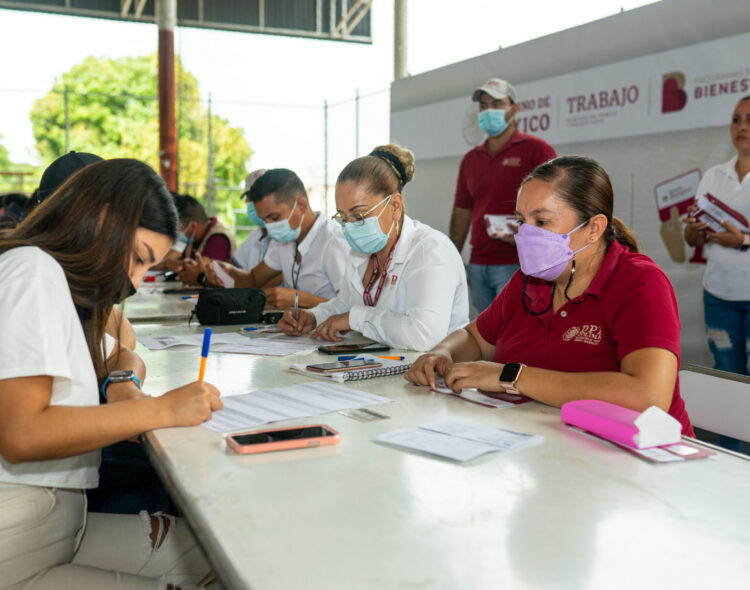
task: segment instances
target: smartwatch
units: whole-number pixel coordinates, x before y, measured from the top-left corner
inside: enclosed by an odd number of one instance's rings
[[[522,371],[525,365],[518,363],[506,363],[504,366],[499,379],[501,385],[506,388],[515,388],[516,383],[520,377]]]
[[[197,281],[201,286],[205,286],[205,285],[207,281],[207,276],[205,272],[199,272],[197,276]]]
[[[131,370],[121,370],[110,373],[106,380],[103,383],[101,387],[101,395],[104,401],[107,401],[106,388],[111,383],[121,383],[131,381],[135,382],[139,389],[141,389],[141,382],[135,373]]]
[[[750,234],[744,234],[743,237],[743,242],[741,246],[740,247],[740,251],[746,252],[749,248],[750,250]]]

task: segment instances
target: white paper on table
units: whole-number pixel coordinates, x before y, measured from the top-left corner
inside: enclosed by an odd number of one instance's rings
[[[445,384],[445,379],[439,376],[436,380],[436,386],[434,390],[437,393],[450,395],[480,404],[496,408],[503,408],[514,407],[513,403],[496,398],[482,393],[477,388],[468,388],[462,389],[460,393],[456,393]]]
[[[203,333],[198,334],[193,334],[173,336],[161,336],[141,338],[139,341],[150,350],[161,350],[177,346],[185,345],[192,346],[201,346],[203,341]],[[211,346],[218,345],[242,345],[251,339],[238,333],[224,333],[220,334],[212,333]]]
[[[462,462],[470,460],[490,452],[499,451],[495,446],[449,436],[416,428],[411,428],[391,432],[378,436],[375,441],[416,450]]]
[[[629,449],[634,453],[650,459],[656,462],[662,463],[671,462],[684,461],[685,459],[681,456],[673,454],[666,450],[656,447],[657,448],[643,449]]]
[[[235,431],[277,421],[313,416],[345,409],[358,408],[370,405],[391,402],[391,399],[334,384],[313,382],[301,385],[261,390],[240,395],[223,398],[224,408],[214,413],[211,419],[201,426],[222,433]]]
[[[471,421],[456,419],[447,419],[441,421],[420,426],[421,429],[427,430],[478,442],[489,444],[501,449],[507,450],[542,443],[544,436],[516,432],[500,428],[488,426]]]
[[[214,272],[222,282],[225,288],[233,288],[235,285],[235,281],[221,266],[215,259],[212,262]]]
[[[379,436],[376,441],[409,448],[460,461],[466,461],[487,453],[514,449],[543,443],[543,436],[515,432],[458,419],[448,419],[414,428],[396,431]]]
[[[282,356],[303,354],[307,354],[315,351],[316,347],[303,342],[299,343],[277,342],[279,343],[269,342],[269,338],[257,338],[253,339],[247,339],[243,344],[233,344],[217,348],[215,352],[241,354],[252,354],[274,356]]]

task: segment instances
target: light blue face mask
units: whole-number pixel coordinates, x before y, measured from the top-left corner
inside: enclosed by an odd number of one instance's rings
[[[265,225],[268,234],[272,239],[281,243],[286,243],[294,241],[299,237],[301,230],[301,220],[299,226],[293,230],[291,227],[289,221],[296,207],[297,202],[296,201],[290,213],[288,218],[274,222],[270,222]]]
[[[486,133],[492,137],[499,135],[508,127],[505,110],[499,109],[486,109],[478,113],[478,121],[479,125]]]
[[[179,231],[177,237],[177,238],[179,242],[187,245],[188,244],[192,242],[192,237],[188,238],[186,234],[182,231]]]
[[[366,218],[362,225],[356,223],[348,222],[343,224],[342,228],[345,238],[351,247],[356,251],[363,254],[372,254],[378,252],[386,245],[390,233],[393,227],[393,221],[387,234],[381,230],[379,223],[379,217],[387,207],[383,207],[383,210],[375,217]],[[390,200],[393,195],[389,195],[383,202],[379,203],[365,213],[365,215]]]
[[[255,209],[254,205],[255,204],[251,201],[247,203],[247,208],[246,210],[248,218],[252,221],[259,227],[263,228],[266,224],[258,215]]]

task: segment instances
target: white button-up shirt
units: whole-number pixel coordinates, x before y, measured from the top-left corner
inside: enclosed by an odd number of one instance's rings
[[[320,214],[316,214],[317,218],[307,234],[297,248],[302,260],[298,265],[295,261],[295,242],[282,243],[274,241],[270,245],[263,261],[268,267],[283,272],[283,286],[290,287],[327,299],[335,297],[342,282],[349,253],[349,247],[338,224]]]
[[[395,248],[379,300],[375,306],[365,306],[363,280],[370,256],[351,252],[345,278],[337,297],[310,310],[319,324],[332,315],[348,312],[350,328],[372,339],[395,347],[423,351],[432,348],[449,333],[467,324],[469,308],[467,284],[463,262],[456,248],[444,234],[405,215],[400,237]],[[374,298],[380,278],[371,289]]]
[[[708,262],[703,278],[703,287],[715,297],[732,301],[743,301],[750,300],[750,252],[723,246],[713,242],[708,242],[705,247],[706,258]],[[702,178],[697,191],[697,197],[709,193],[721,200],[750,220],[750,174],[746,174],[741,183],[735,168],[737,155],[728,162],[710,168]]]
[[[264,236],[262,232],[261,228],[256,228],[245,240],[232,256],[236,265],[243,269],[250,270],[262,262],[269,247],[272,241],[269,235]]]

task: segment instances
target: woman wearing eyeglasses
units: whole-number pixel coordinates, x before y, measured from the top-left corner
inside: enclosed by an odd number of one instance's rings
[[[452,331],[468,323],[468,294],[463,263],[457,250],[444,234],[405,215],[402,190],[414,175],[414,158],[411,152],[393,144],[375,148],[369,155],[356,159],[347,165],[339,175],[336,186],[337,213],[333,218],[342,225],[344,236],[352,249],[343,284],[336,297],[307,311],[299,310],[296,321],[293,310],[286,311],[279,325],[288,335],[310,334],[323,340],[341,341],[339,334],[354,329],[367,337],[400,348],[426,351]]]

